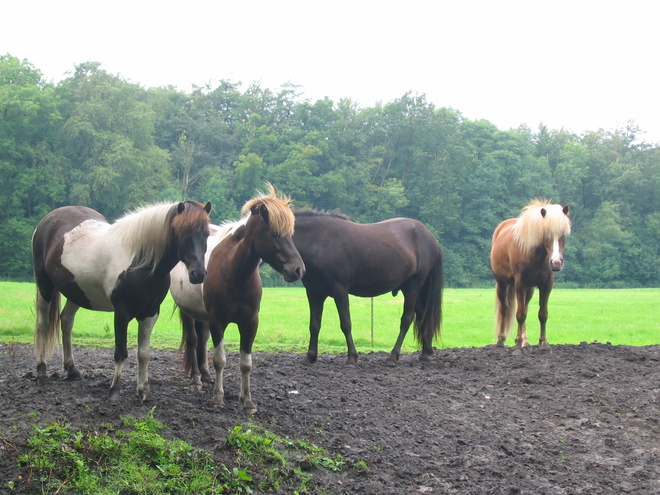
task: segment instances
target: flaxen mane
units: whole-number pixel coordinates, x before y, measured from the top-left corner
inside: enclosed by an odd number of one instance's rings
[[[177,215],[178,202],[174,203],[163,203],[139,208],[117,220],[111,227],[121,239],[131,256],[140,258],[136,267],[152,265],[155,269],[165,252],[171,240],[172,231],[170,223],[181,238],[192,235],[198,231],[201,225],[208,229],[209,220],[208,215],[201,204],[191,201],[185,201],[186,207],[181,214]],[[190,207],[197,204],[198,208]]]
[[[270,183],[266,183],[269,189],[269,194],[260,196],[252,199],[245,203],[241,211],[241,215],[244,215],[252,209],[259,206],[263,206],[268,210],[269,225],[273,231],[282,236],[293,236],[295,220],[293,213],[290,208],[291,199],[287,197],[278,197],[274,188]]]
[[[547,239],[551,240],[570,234],[571,230],[571,223],[569,218],[563,211],[563,207],[558,204],[551,204],[548,200],[538,199],[534,199],[524,208],[516,223],[513,228],[513,234],[514,240],[518,247],[525,253],[529,253],[536,247],[540,245]],[[542,210],[545,210],[545,215],[542,214]]]

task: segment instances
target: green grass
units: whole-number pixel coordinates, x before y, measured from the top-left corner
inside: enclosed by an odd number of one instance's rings
[[[630,345],[652,345],[660,342],[660,289],[558,289],[553,290],[549,303],[548,339],[551,344],[575,344],[594,341]],[[257,351],[284,351],[305,352],[308,344],[309,311],[304,289],[296,287],[264,288],[258,335],[253,348]],[[494,343],[494,289],[448,289],[444,290],[442,337],[437,343],[437,347],[473,347]],[[386,294],[373,299],[373,346],[371,319],[371,299],[350,297],[354,339],[359,352],[390,351],[396,339],[403,299],[401,293],[396,297]],[[32,283],[0,282],[0,342],[32,343],[35,316],[34,304],[35,288]],[[112,314],[79,310],[74,329],[74,345],[114,346]],[[180,328],[177,315],[172,313],[174,305],[169,295],[161,307],[161,315],[152,335],[151,346],[159,348],[179,348]],[[318,349],[324,353],[346,353],[346,348],[333,299],[327,299]],[[538,341],[538,301],[535,295],[528,318],[528,337],[533,344]],[[238,346],[238,329],[233,325],[226,330],[226,342],[230,348]],[[411,330],[405,340],[403,352],[411,352],[418,349]],[[129,344],[137,345],[137,325],[134,320],[129,327]],[[507,343],[512,344],[513,335]]]

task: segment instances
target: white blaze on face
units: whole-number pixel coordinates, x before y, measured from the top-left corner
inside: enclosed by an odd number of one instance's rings
[[[552,246],[552,253],[550,259],[550,264],[553,270],[557,271],[561,270],[563,262],[562,261],[562,257],[559,245],[559,238],[554,238]]]

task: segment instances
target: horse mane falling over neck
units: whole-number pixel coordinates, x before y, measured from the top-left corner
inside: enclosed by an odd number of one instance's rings
[[[152,265],[152,272],[158,265],[170,244],[174,233],[181,238],[188,238],[198,231],[201,225],[208,230],[209,218],[203,205],[194,201],[171,203],[161,203],[148,206],[140,207],[118,219],[111,228],[120,238],[126,248],[137,261],[136,268]],[[180,205],[185,205],[182,211]]]
[[[271,229],[279,235],[284,236],[292,236],[294,232],[295,218],[290,208],[291,199],[287,197],[277,195],[274,187],[268,182],[269,194],[263,194],[248,201],[244,205],[241,210],[241,216],[245,215],[256,208],[264,207],[268,213],[268,222]]]
[[[534,199],[524,208],[513,228],[513,235],[515,243],[524,253],[529,254],[536,247],[544,243],[545,240],[553,240],[570,234],[571,230],[571,222],[562,205],[556,204],[551,204],[548,200],[540,199]]]

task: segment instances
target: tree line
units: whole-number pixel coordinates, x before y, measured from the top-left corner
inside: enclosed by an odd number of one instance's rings
[[[310,101],[292,84],[276,90],[226,81],[183,92],[171,86],[146,88],[104,71],[98,62],[81,63],[69,77],[55,84],[46,81],[35,65],[7,54],[0,57],[0,205],[0,277],[12,279],[31,279],[30,239],[37,222],[50,210],[66,204],[86,205],[99,211],[111,221],[138,206],[155,202],[192,199],[213,204],[212,221],[237,220],[240,207],[269,181],[292,198],[294,206],[341,211],[357,222],[374,222],[398,216],[414,217],[429,227],[444,249],[447,285],[455,287],[483,286],[493,284],[488,258],[492,233],[499,221],[518,215],[531,198],[543,197],[570,206],[573,229],[565,251],[566,265],[557,282],[570,287],[660,287],[660,146],[641,141],[642,132],[633,122],[618,130],[598,130],[579,134],[544,127],[501,130],[487,120],[466,120],[457,109],[435,107],[422,95],[407,93],[390,102],[361,109],[352,99]]]

